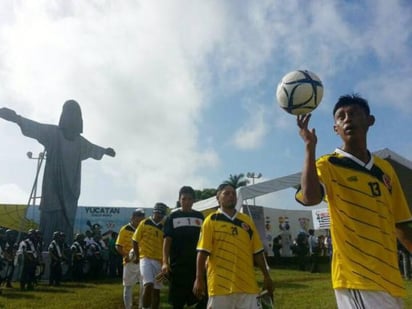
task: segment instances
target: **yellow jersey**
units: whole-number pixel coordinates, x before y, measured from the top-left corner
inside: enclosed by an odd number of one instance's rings
[[[253,221],[248,215],[238,212],[231,218],[219,210],[207,216],[202,226],[201,232],[197,246],[197,251],[203,251],[209,254],[207,265],[207,283],[209,296],[226,295],[237,293],[244,293],[257,294],[259,290],[256,279],[255,274],[253,258],[254,254],[261,253],[264,249],[258,233]]]
[[[140,223],[133,236],[133,240],[137,242],[139,247],[139,258],[148,258],[157,260],[161,261],[163,253],[163,220],[157,223],[150,217],[145,219]]]
[[[122,226],[119,232],[118,236],[116,240],[116,245],[118,245],[122,247],[125,252],[129,252],[133,247],[132,237],[136,229],[129,223],[129,224]],[[123,258],[123,264],[127,263],[126,262],[124,256]]]
[[[333,288],[337,289],[341,288],[367,290],[385,291],[394,296],[398,297],[406,295],[403,281],[399,270],[396,231],[395,224],[410,221],[412,217],[398,178],[390,163],[378,157],[371,155],[370,161],[366,164],[338,148],[335,153],[323,156],[316,161],[317,170],[329,210],[333,251],[332,266],[332,278]],[[297,201],[301,200],[299,190],[296,195]]]

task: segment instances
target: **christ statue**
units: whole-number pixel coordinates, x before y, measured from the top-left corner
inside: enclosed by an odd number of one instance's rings
[[[64,104],[58,125],[40,123],[20,116],[15,111],[8,108],[0,108],[0,118],[16,123],[20,128],[23,135],[35,139],[44,146],[46,153],[46,161],[43,178],[40,208],[40,231],[42,232],[44,244],[48,246],[52,239],[53,231],[60,231],[65,233],[67,242],[72,244],[74,223],[80,194],[81,180],[81,161],[90,158],[100,160],[104,155],[115,156],[115,151],[111,148],[104,148],[90,142],[80,134],[83,132],[83,123],[80,105],[75,100],[68,100]]]

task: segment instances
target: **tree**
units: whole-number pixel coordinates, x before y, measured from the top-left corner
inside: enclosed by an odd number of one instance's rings
[[[242,173],[240,174],[233,174],[235,175],[230,174],[229,179],[223,182],[233,186],[236,188],[243,187],[241,186],[246,186],[249,182],[250,181],[246,179],[244,174]]]
[[[195,196],[196,194],[195,200],[198,201],[207,199],[216,195],[216,189],[212,188],[205,188],[207,189],[199,190],[195,190]]]

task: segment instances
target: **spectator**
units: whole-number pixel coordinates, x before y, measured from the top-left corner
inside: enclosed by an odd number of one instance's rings
[[[16,243],[17,235],[17,231],[11,230],[12,229],[7,229],[5,233],[5,241],[4,256],[6,264],[7,271],[6,272],[6,287],[11,288],[12,288],[12,283],[11,283],[13,278],[15,267],[14,262],[16,254],[18,248],[18,244]]]
[[[297,235],[296,239],[295,244],[293,251],[297,258],[298,268],[299,270],[304,271],[306,270],[306,262],[309,251],[308,239],[308,235],[304,232],[302,231]]]
[[[309,229],[309,236],[308,240],[309,248],[310,259],[311,263],[310,268],[311,273],[315,273],[319,271],[318,266],[319,248],[319,244],[318,237],[314,235],[314,231],[313,229]]]
[[[90,241],[87,250],[87,257],[90,267],[89,273],[89,277],[92,279],[97,279],[101,277],[103,270],[103,262],[101,254],[102,247],[101,249],[100,243],[101,235],[99,234],[95,234]]]
[[[120,277],[122,276],[123,269],[122,264],[122,257],[118,252],[116,249],[116,242],[118,235],[118,233],[114,232],[112,232],[108,241],[109,259],[109,275],[111,278]]]
[[[279,262],[281,256],[280,251],[282,247],[281,242],[281,236],[279,235],[273,238],[272,250],[274,255],[275,262]]]
[[[84,280],[84,274],[83,270],[86,260],[85,245],[84,238],[85,238],[84,234],[76,234],[75,237],[74,241],[71,247],[72,255],[71,253],[72,259],[72,271],[73,279],[77,281],[80,281]]]
[[[64,259],[63,254],[62,241],[62,237],[60,231],[55,231],[53,234],[53,239],[49,245],[48,248],[50,266],[49,281],[49,285],[59,286],[61,284],[62,274],[62,263]]]
[[[20,288],[23,292],[23,290],[33,290],[36,278],[35,277],[35,273],[39,258],[38,256],[38,252],[36,249],[36,239],[35,230],[31,229],[28,232],[27,237],[19,243],[19,247],[17,253],[17,258],[20,268],[21,266],[20,284]]]

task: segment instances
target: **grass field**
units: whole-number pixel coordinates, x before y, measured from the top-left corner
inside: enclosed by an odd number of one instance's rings
[[[72,309],[112,309],[123,308],[122,295],[122,287],[120,279],[93,283],[82,283],[66,282],[60,287],[48,287],[44,281],[37,286],[35,291],[19,291],[17,282],[14,283],[15,288],[9,289],[3,289],[3,293],[0,296],[0,308],[11,309],[41,308]],[[333,291],[331,287],[330,277],[330,273],[312,273],[286,269],[273,269],[271,274],[275,284],[275,307],[280,309],[283,308],[291,309],[300,308],[314,309],[325,308],[336,308]],[[405,308],[412,308],[412,282],[407,280],[406,284],[408,292],[408,296],[405,300]],[[161,291],[161,308],[169,308],[166,301],[167,293],[167,287]],[[135,304],[137,303],[138,291],[138,287],[134,290],[135,300]],[[258,282],[262,279],[257,273]]]

